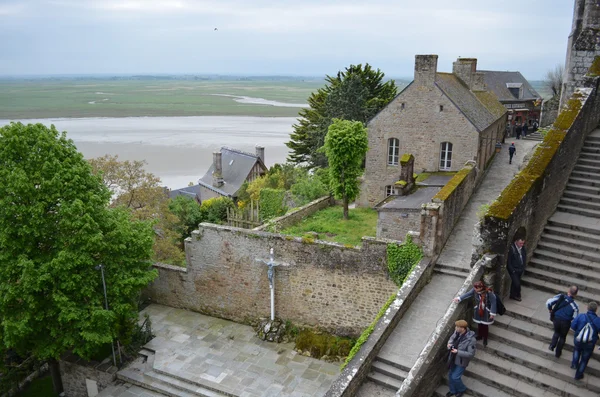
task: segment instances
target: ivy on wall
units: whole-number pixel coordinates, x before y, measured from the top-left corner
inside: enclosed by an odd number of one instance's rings
[[[408,234],[403,244],[387,244],[387,258],[388,270],[390,277],[398,286],[402,285],[405,279],[412,270],[421,259],[423,255],[422,249],[412,241],[412,237]]]
[[[287,209],[285,205],[285,190],[281,189],[264,188],[260,190],[260,207],[259,211],[260,219],[264,221],[270,219],[283,215]]]

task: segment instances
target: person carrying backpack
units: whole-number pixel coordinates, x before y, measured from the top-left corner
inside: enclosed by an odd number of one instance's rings
[[[573,358],[571,368],[576,370],[574,379],[578,380],[582,379],[588,362],[592,355],[594,347],[599,338],[598,332],[600,331],[600,318],[596,315],[598,304],[592,301],[588,303],[588,310],[586,314],[581,314],[572,322],[571,327],[574,331],[574,347]]]
[[[473,297],[474,299],[474,308],[473,321],[478,324],[477,340],[483,340],[483,345],[487,347],[487,343],[489,331],[489,325],[494,324],[494,318],[497,314],[497,302],[496,295],[489,289],[485,285],[482,281],[478,281],[473,284],[472,289],[459,297],[453,299],[454,302],[459,302],[468,298]]]
[[[547,300],[546,305],[550,313],[550,319],[553,323],[554,329],[552,340],[549,346],[549,350],[554,351],[557,358],[561,356],[568,332],[572,322],[574,320],[578,317],[579,313],[578,305],[575,303],[574,298],[578,292],[578,286],[571,286],[566,294],[559,294]]]

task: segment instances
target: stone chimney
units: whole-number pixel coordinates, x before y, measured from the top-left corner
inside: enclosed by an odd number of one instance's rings
[[[414,81],[417,85],[424,86],[434,86],[437,71],[437,67],[438,55],[416,55],[415,60]]]
[[[258,144],[255,148],[256,154],[257,157],[261,159],[264,164],[265,161],[265,148],[262,146],[258,146]]]
[[[224,183],[222,175],[222,154],[219,150],[219,152],[213,152],[213,162],[214,170],[212,175],[213,179],[212,185],[215,187],[219,187],[223,186]]]
[[[476,71],[477,65],[477,58],[458,58],[456,62],[453,63],[453,74],[460,78],[471,90],[473,81],[473,75]]]
[[[471,91],[485,91],[486,89],[484,81],[484,73],[482,72],[475,72],[472,76],[472,82]]]

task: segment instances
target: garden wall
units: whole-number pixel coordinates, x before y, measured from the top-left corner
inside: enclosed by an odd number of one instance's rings
[[[474,161],[468,161],[462,169],[432,198],[432,202],[424,204],[421,213],[420,238],[423,246],[424,253],[430,257],[439,253],[448,239],[453,228],[478,184],[482,179],[482,175],[476,167]]]
[[[187,269],[155,264],[160,276],[145,290],[145,295],[155,302],[173,307],[183,308],[239,322],[250,322],[262,317],[268,317],[270,312],[270,293],[266,265],[256,258],[268,260],[270,248],[274,249],[276,262],[282,263],[275,270],[275,316],[300,325],[319,326],[338,335],[359,335],[387,300],[398,288],[388,277],[386,254],[387,244],[394,241],[364,237],[360,248],[304,238],[299,238],[264,232],[203,223],[186,242]]]
[[[303,206],[280,217],[273,219],[266,223],[253,229],[257,231],[262,231],[268,228],[272,228],[275,230],[281,230],[293,225],[322,209],[335,204],[335,199],[331,196],[326,196],[315,200]]]
[[[421,226],[421,209],[398,209],[392,208],[388,209],[384,208],[378,208],[377,237],[381,236],[386,238],[403,241],[407,233],[411,231],[418,232]]]
[[[502,256],[506,259],[506,255],[517,231],[521,228],[525,229],[529,256],[533,253],[547,220],[554,212],[588,133],[597,128],[600,120],[600,101],[598,97],[598,77],[588,77],[586,81],[587,87],[577,89],[545,137],[543,142],[539,145],[525,168],[520,171],[490,207],[480,227],[480,240],[482,244],[478,248],[479,252],[492,252]],[[505,276],[495,288],[504,292],[508,290],[509,282]]]
[[[70,354],[65,356],[59,361],[64,393],[65,397],[92,397],[110,385],[116,376],[117,368],[113,366],[108,359],[101,362],[87,361]]]

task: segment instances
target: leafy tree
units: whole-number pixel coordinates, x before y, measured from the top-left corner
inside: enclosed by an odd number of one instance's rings
[[[192,231],[196,229],[200,223],[204,221],[206,217],[205,211],[203,211],[199,203],[193,199],[183,196],[178,196],[169,202],[169,210],[178,217],[178,221],[174,229],[180,234],[182,242],[186,238],[190,236]]]
[[[160,184],[160,179],[144,169],[146,161],[119,161],[117,156],[106,155],[102,157],[89,160],[94,173],[100,175],[105,184],[113,193],[113,200],[111,204],[114,207],[124,207],[131,211],[135,219],[153,221],[155,233],[153,250],[154,254],[153,259],[158,262],[180,265],[184,262],[185,256],[182,247],[182,240],[181,235],[178,231],[179,220],[176,215],[169,210],[169,199],[164,189]]]
[[[545,86],[552,91],[553,96],[560,96],[562,88],[562,84],[564,71],[564,64],[556,64],[554,68],[547,71],[546,75],[543,81],[544,85]]]
[[[293,163],[308,163],[311,168],[327,166],[327,159],[319,149],[323,146],[325,137],[329,126],[334,118],[357,121],[364,124],[391,101],[397,95],[397,88],[394,81],[383,82],[384,74],[379,69],[375,70],[368,64],[360,65],[351,65],[343,71],[339,71],[336,76],[326,76],[326,86],[320,89],[308,98],[309,108],[303,109],[299,112],[300,117],[297,124],[293,126],[294,130],[290,136],[291,140],[285,144],[291,149],[288,160]]]
[[[132,220],[127,210],[109,208],[110,192],[64,133],[40,124],[13,123],[0,129],[0,297],[0,332],[5,346],[15,349],[19,354],[31,354],[40,359],[49,360],[56,391],[62,390],[57,360],[66,350],[88,358],[96,351],[116,338],[127,339],[126,333],[137,320],[137,301],[140,291],[158,275],[149,265],[152,243],[152,230],[148,222]],[[95,266],[103,264],[110,310],[105,310],[101,276]]]
[[[334,119],[328,130],[325,140],[324,150],[329,161],[330,187],[336,198],[343,199],[343,213],[344,219],[348,219],[348,208],[349,202],[354,200],[358,196],[359,190],[359,183],[358,178],[362,172],[362,159],[366,154],[368,147],[368,141],[366,129],[361,122],[344,120]]]
[[[298,180],[290,189],[295,199],[296,205],[303,205],[319,198],[325,196],[329,193],[328,188],[316,175],[307,175],[306,176]]]

